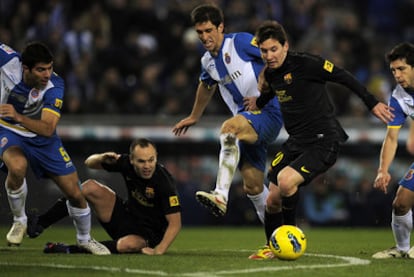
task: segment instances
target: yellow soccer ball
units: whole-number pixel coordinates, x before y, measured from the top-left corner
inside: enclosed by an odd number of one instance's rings
[[[307,245],[307,240],[305,235],[301,229],[296,226],[290,225],[282,225],[274,231],[270,238],[269,245],[270,248],[277,258],[283,260],[295,260],[302,256],[305,253]]]

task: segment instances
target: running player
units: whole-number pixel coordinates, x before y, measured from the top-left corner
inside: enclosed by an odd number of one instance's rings
[[[272,162],[268,177],[270,182],[269,187],[270,191],[266,203],[265,232],[268,239],[276,228],[283,224],[296,225],[295,212],[299,198],[298,187],[307,184],[320,174],[325,172],[336,162],[341,144],[347,140],[347,135],[336,118],[334,108],[326,89],[326,82],[333,82],[343,85],[359,96],[370,111],[381,120],[386,123],[393,119],[392,109],[380,102],[354,77],[347,71],[336,66],[330,61],[315,55],[290,51],[286,33],[282,25],[275,21],[267,21],[257,28],[256,37],[263,58],[267,66],[263,74],[264,78],[261,88],[262,93],[256,104],[261,107],[276,96],[280,104],[286,130],[289,136]]]

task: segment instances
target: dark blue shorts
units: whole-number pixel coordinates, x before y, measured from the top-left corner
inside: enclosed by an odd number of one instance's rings
[[[56,135],[49,137],[38,136],[34,137],[25,137],[17,134],[9,130],[0,127],[0,156],[2,156],[5,150],[12,146],[17,146],[22,149],[34,173],[38,178],[45,177],[49,174],[57,176],[61,176],[70,174],[76,171],[76,169],[70,157],[66,151],[62,143],[60,138]]]

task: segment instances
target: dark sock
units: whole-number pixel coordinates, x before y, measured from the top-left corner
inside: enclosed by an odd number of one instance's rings
[[[114,254],[118,254],[119,252],[117,250],[117,240],[108,240],[106,241],[100,241],[100,243],[101,243],[107,247],[113,255]]]
[[[265,217],[264,221],[265,223],[265,227],[266,243],[268,243],[270,237],[276,228],[280,227],[283,223],[283,216],[282,212],[271,214],[266,211],[265,212]]]
[[[282,203],[283,219],[283,223],[286,225],[295,225],[296,227],[296,212],[297,204],[299,200],[299,190],[297,190],[294,194],[288,197],[282,197]]]
[[[42,226],[44,229],[64,218],[68,216],[68,212],[66,204],[66,198],[59,198],[56,203],[43,214],[39,216],[38,224]]]

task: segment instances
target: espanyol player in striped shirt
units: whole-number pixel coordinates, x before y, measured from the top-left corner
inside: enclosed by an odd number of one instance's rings
[[[213,214],[217,216],[226,214],[229,191],[236,168],[240,169],[245,192],[255,206],[259,219],[263,222],[265,210],[265,200],[269,191],[264,184],[264,177],[267,148],[277,137],[282,126],[282,117],[277,99],[271,101],[259,111],[256,106],[256,99],[260,94],[257,81],[259,73],[263,68],[263,63],[254,36],[248,33],[224,34],[224,21],[222,11],[214,5],[205,4],[197,7],[191,13],[192,21],[199,38],[206,51],[201,60],[202,70],[191,115],[178,122],[172,130],[177,136],[185,134],[189,127],[198,122],[217,88],[233,116],[225,121],[221,127],[220,140],[221,148],[219,156],[219,166],[215,189],[210,192],[198,191],[195,196],[200,203],[210,209]]]
[[[7,172],[6,185],[7,196],[13,216],[13,225],[6,237],[9,245],[20,245],[26,232],[27,224],[27,217],[25,211],[25,202],[27,194],[26,173],[29,164],[37,177],[46,177],[51,178],[68,198],[67,207],[70,215],[72,216],[77,233],[77,244],[93,254],[102,255],[110,254],[110,250],[90,237],[91,215],[89,207],[79,188],[80,181],[75,167],[56,133],[56,127],[60,118],[64,91],[64,80],[53,72],[53,56],[49,50],[43,43],[33,42],[26,46],[21,55],[5,44],[0,44],[0,157],[3,162],[2,167]]]

